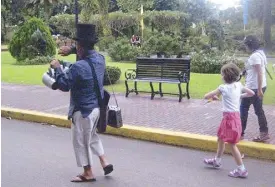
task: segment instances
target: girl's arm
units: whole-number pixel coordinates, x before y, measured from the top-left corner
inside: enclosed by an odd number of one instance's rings
[[[254,96],[255,95],[254,91],[248,88],[243,87],[242,90],[242,92],[246,92],[242,94],[241,93],[241,98],[250,97]]]
[[[221,95],[221,93],[219,89],[215,89],[217,90],[214,90],[206,94],[205,93],[204,99],[213,99],[216,95],[217,97]]]

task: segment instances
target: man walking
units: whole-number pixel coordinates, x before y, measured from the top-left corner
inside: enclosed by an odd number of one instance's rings
[[[75,153],[77,165],[79,167],[83,167],[84,172],[71,180],[73,182],[89,182],[96,181],[95,177],[92,171],[92,153],[98,156],[105,174],[106,175],[113,171],[113,165],[109,164],[106,159],[102,143],[96,131],[98,121],[100,113],[98,101],[94,83],[93,73],[89,63],[94,67],[101,95],[103,98],[103,82],[105,70],[105,58],[94,50],[94,46],[98,40],[95,31],[95,25],[87,24],[77,24],[78,36],[74,38],[77,42],[76,51],[80,60],[73,64],[65,74],[61,68],[58,60],[53,60],[51,63],[51,67],[55,69],[55,76],[58,89],[65,92],[71,91],[70,106],[68,118],[72,120],[72,135],[73,145]],[[67,55],[69,51],[61,48],[60,54]]]

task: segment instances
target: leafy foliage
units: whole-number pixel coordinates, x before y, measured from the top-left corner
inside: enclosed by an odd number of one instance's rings
[[[221,67],[225,64],[229,62],[233,62],[237,65],[242,69],[244,65],[244,63],[233,56],[231,56],[216,50],[211,50],[207,52],[206,51],[202,51],[198,53],[196,53],[192,55],[191,66],[191,72],[199,73],[216,74],[220,73]]]
[[[26,3],[26,7],[29,9],[36,9],[38,11],[39,8],[42,7],[43,7],[46,20],[48,20],[50,17],[53,6],[54,5],[55,5],[59,3],[67,3],[70,1],[68,0],[28,0]]]
[[[115,38],[112,36],[104,36],[106,37],[101,37],[99,41],[96,45],[99,49],[101,51],[107,51],[110,47],[110,46],[114,41],[115,43]]]
[[[117,3],[120,8],[123,12],[127,12],[136,11],[140,10],[141,5],[143,5],[145,11],[146,10],[150,10],[153,6],[154,1],[152,0],[117,0]]]
[[[28,59],[28,58],[22,61],[17,61],[16,64],[19,65],[38,65],[49,64],[51,62],[52,58],[53,57],[47,56],[38,56],[32,59]]]
[[[179,11],[188,13],[190,16],[192,22],[196,23],[203,22],[207,21],[207,19],[212,18],[215,12],[215,9],[213,5],[211,2],[203,0],[181,0],[179,6]]]
[[[111,84],[109,83],[114,84],[119,80],[121,75],[121,71],[118,67],[108,66],[107,65],[106,70],[104,76],[104,85],[109,85]]]
[[[64,14],[59,14],[61,15],[57,15],[50,18],[49,23],[52,28],[54,33],[58,33],[64,36],[70,37],[72,38],[75,34],[75,20],[74,15]]]
[[[109,14],[109,18],[108,23],[110,28],[115,31],[120,32],[118,33],[123,34],[123,30],[128,28],[133,27],[139,24],[139,15],[136,13],[127,13],[117,12],[113,12]]]
[[[108,52],[111,58],[115,61],[128,61],[135,60],[136,57],[141,53],[141,49],[134,46],[131,46],[129,40],[126,38],[119,38],[109,46],[109,48]]]
[[[179,36],[173,36],[157,34],[155,32],[154,37],[150,37],[146,42],[142,43],[141,49],[135,46],[131,46],[129,39],[125,38],[119,38],[109,46],[109,48],[108,52],[111,58],[115,61],[127,61],[134,60],[139,56],[148,56],[159,53],[165,54],[166,57],[170,57],[172,55],[177,55],[184,50],[181,49],[181,44],[179,40]]]
[[[179,6],[179,1],[177,0],[154,0],[154,2],[153,6],[154,10],[161,11],[166,10],[170,10],[172,11],[180,9],[178,8]]]
[[[210,41],[210,43],[211,47],[216,46],[221,50],[225,49],[224,48],[224,39],[225,39],[223,27],[220,22],[219,20],[209,20],[209,21],[206,28],[206,32],[209,37]]]
[[[183,22],[187,21],[187,14],[181,12],[175,11],[149,11],[145,13],[144,18],[145,24],[150,25],[159,31],[178,31],[179,34],[181,24],[185,24]]]
[[[36,57],[37,56],[43,56],[41,55],[48,56],[53,56],[56,52],[56,46],[48,28],[40,19],[36,18],[33,18],[28,21],[21,27],[18,30],[14,35],[10,43],[9,48],[11,55],[19,61],[21,61],[27,59],[27,58],[32,59]]]
[[[181,51],[181,45],[179,36],[175,35],[175,36],[164,35],[158,34],[154,34],[154,37],[152,37],[142,45],[142,49],[143,55],[148,56],[152,54],[163,53],[168,57],[171,55],[176,55],[180,53]]]

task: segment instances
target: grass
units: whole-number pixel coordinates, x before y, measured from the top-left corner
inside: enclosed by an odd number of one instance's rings
[[[36,65],[20,66],[15,64],[16,60],[11,56],[9,52],[1,52],[1,63],[2,67],[1,69],[2,77],[2,81],[5,82],[21,84],[39,85],[43,85],[41,79],[44,72],[46,72],[50,65]],[[190,90],[190,96],[193,98],[202,98],[205,93],[214,89],[221,83],[221,79],[220,75],[214,74],[205,74],[191,73]],[[135,63],[127,62],[112,62],[110,58],[106,56],[106,61],[108,66],[116,66],[120,68],[122,72],[120,80],[114,87],[115,92],[125,93],[125,89],[124,80],[125,80],[124,73],[127,69],[131,69],[135,68]],[[274,61],[269,63],[269,69],[274,79],[272,81],[268,76],[268,88],[265,95],[264,104],[271,104],[275,105],[275,74],[271,72],[273,72],[271,66],[272,63],[275,63],[275,59]],[[171,84],[163,84],[163,92],[177,93],[178,89],[177,85]],[[146,91],[150,91],[149,83],[138,83],[138,89]],[[67,57],[58,56],[58,59],[61,59],[73,62],[75,59],[75,55],[71,55]],[[182,84],[183,90],[185,90],[185,84]],[[130,87],[133,88],[133,84],[131,82]],[[109,85],[106,89],[111,90]],[[156,83],[155,88],[156,89],[158,88]]]

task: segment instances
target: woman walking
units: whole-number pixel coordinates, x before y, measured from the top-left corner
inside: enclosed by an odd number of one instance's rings
[[[252,35],[246,37],[244,42],[248,51],[251,55],[245,64],[245,86],[250,89],[252,89],[256,94],[252,97],[242,99],[240,109],[241,118],[242,126],[242,140],[244,137],[245,131],[247,124],[248,113],[251,103],[253,106],[256,114],[258,118],[258,121],[260,133],[259,136],[255,137],[252,141],[260,142],[264,142],[270,138],[268,132],[268,127],[266,117],[263,108],[263,97],[266,90],[267,85],[266,76],[266,70],[267,60],[264,51],[260,49],[260,41],[254,36],[250,36]]]

